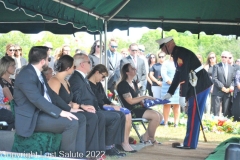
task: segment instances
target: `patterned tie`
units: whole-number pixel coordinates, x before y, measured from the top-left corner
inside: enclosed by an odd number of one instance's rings
[[[49,96],[47,88],[44,82],[44,80],[41,74],[39,77],[39,79],[41,82],[44,89],[44,98],[48,100],[50,102],[52,102],[50,97]]]

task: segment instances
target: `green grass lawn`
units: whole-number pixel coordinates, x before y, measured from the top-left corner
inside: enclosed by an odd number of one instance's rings
[[[164,143],[165,142],[170,140],[174,140],[178,141],[182,143],[186,133],[186,126],[179,126],[175,128],[172,126],[166,127],[161,125],[157,128],[156,135],[156,139],[159,141]],[[208,142],[211,143],[219,143],[223,141],[232,137],[240,137],[240,135],[224,133],[221,133],[205,132],[206,137]],[[130,135],[131,136],[139,142],[139,139],[133,128],[132,129]],[[139,133],[142,134],[144,133],[144,129],[140,124],[139,126]],[[199,140],[200,141],[204,142],[202,131],[200,131]]]

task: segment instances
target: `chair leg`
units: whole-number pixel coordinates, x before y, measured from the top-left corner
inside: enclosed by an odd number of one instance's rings
[[[132,122],[132,126],[137,134],[140,140],[141,141],[142,141],[141,137],[139,133],[135,124],[133,123],[135,122]]]
[[[146,130],[147,130],[145,125],[143,121],[141,121],[142,124],[146,132]]]

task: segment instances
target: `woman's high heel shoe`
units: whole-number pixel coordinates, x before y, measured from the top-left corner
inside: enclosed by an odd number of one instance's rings
[[[137,152],[137,150],[125,151],[123,147],[121,146],[123,145],[116,144],[115,146],[118,150],[123,151],[129,153],[133,153]]]

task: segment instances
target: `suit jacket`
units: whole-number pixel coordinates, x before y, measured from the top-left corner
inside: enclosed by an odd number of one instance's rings
[[[137,65],[136,70],[137,68],[137,73],[135,77],[134,76],[134,80],[141,84],[143,86],[145,85],[146,75],[146,70],[144,60],[139,57],[137,57]],[[132,66],[136,66],[135,65],[130,55],[124,58],[120,61],[120,68],[122,68],[124,64],[129,63],[133,64],[132,65]]]
[[[194,95],[194,89],[190,83],[189,80],[189,74],[191,71],[196,69],[202,65],[196,55],[191,51],[185,48],[177,46],[175,46],[173,50],[172,55],[176,67],[176,71],[170,87],[169,88],[168,93],[172,94],[173,95],[176,89],[179,85],[180,83],[180,91],[179,96],[184,97],[188,98]],[[195,74],[198,78],[197,84],[195,88],[196,88],[196,92],[197,94],[203,91],[211,86],[212,84],[211,80],[208,74],[205,69],[201,69],[200,71]]]
[[[28,64],[27,60],[23,57],[20,57],[20,60],[21,66],[27,65]],[[15,59],[16,67],[18,64],[18,62],[16,58],[13,59]]]
[[[111,51],[109,50],[107,50],[107,55],[108,61],[107,65],[108,71],[108,89],[113,90],[115,87],[116,82],[118,82],[120,78],[120,62],[122,58],[122,57],[119,53],[115,52],[114,54],[115,54],[114,60],[115,58],[115,64],[112,63],[111,58]]]
[[[70,111],[71,108],[53,91],[50,89],[44,75],[43,77],[45,84],[47,88],[49,96],[51,99],[52,103],[45,99],[43,93],[44,93],[42,84],[39,79],[35,70],[31,64],[29,64],[20,72],[15,81],[14,91],[14,95],[13,95],[15,103],[15,121],[16,133],[21,136],[26,137],[31,136],[35,129],[37,121],[38,116],[41,111],[53,117],[54,118],[58,118],[62,110]]]
[[[228,96],[230,96],[230,93],[226,93],[221,91],[222,87],[230,88],[228,87],[233,86],[234,86],[234,80],[235,74],[234,68],[230,65],[228,63],[228,73],[227,80],[226,80],[224,72],[224,70],[222,62],[219,63],[213,66],[212,79],[212,80],[214,84],[212,95],[221,96],[223,96],[225,94]]]
[[[89,83],[87,83],[85,79],[78,71],[74,71],[74,72],[69,79],[70,87],[73,93],[73,99],[72,101],[79,104],[90,105],[94,106],[96,110],[99,110],[98,103],[97,99],[90,86]]]

